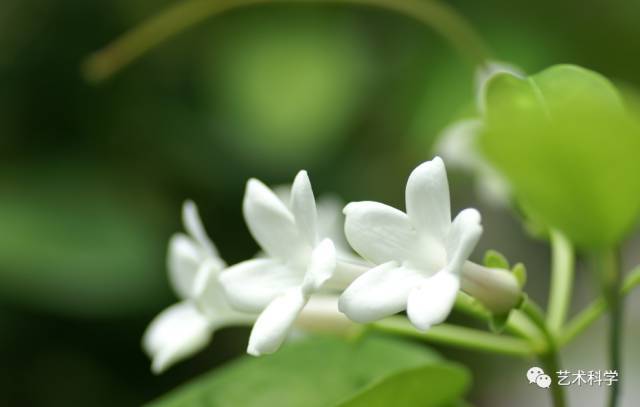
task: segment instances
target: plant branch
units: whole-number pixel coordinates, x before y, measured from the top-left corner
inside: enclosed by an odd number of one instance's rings
[[[90,56],[83,62],[83,73],[90,82],[100,82],[110,77],[145,53],[185,30],[202,22],[207,19],[233,9],[262,4],[340,4],[373,7],[387,10],[410,17],[432,28],[442,36],[473,63],[478,64],[487,59],[488,54],[486,46],[467,22],[449,6],[433,0],[225,0],[188,0],[179,2],[151,17]]]
[[[623,308],[623,298],[620,294],[622,283],[621,274],[619,264],[619,254],[617,250],[613,249],[597,253],[593,257],[593,264],[597,274],[600,279],[603,292],[603,298],[609,313],[609,342],[608,346],[609,368],[620,372],[621,366],[621,339]],[[609,406],[614,407],[617,405],[619,394],[620,383],[617,381],[612,384],[609,394]]]
[[[416,338],[427,342],[462,348],[521,357],[533,357],[534,351],[528,342],[521,339],[508,336],[494,334],[474,329],[447,324],[441,324],[431,327],[428,331],[424,332],[418,331],[406,318],[397,316],[387,318],[369,325],[373,329],[384,332]]]
[[[521,309],[539,329],[545,337],[547,346],[546,351],[539,355],[540,360],[544,365],[545,370],[552,377],[551,390],[554,407],[563,407],[566,405],[564,389],[558,384],[557,377],[557,373],[560,369],[558,347],[554,336],[549,329],[545,320],[544,314],[538,305],[530,299],[526,297],[521,306]]]
[[[564,329],[559,338],[559,345],[563,346],[570,342],[604,314],[607,309],[607,303],[603,295],[586,307],[567,324]],[[627,296],[636,286],[640,285],[640,265],[633,270],[629,274],[625,279],[620,290],[619,296]]]
[[[552,230],[550,235],[552,255],[551,268],[551,279],[549,300],[547,310],[547,325],[551,332],[555,334],[559,333],[563,326],[570,306],[574,273],[575,260],[573,248],[569,240],[560,231]]]

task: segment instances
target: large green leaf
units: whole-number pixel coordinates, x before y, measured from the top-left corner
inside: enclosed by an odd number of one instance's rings
[[[372,385],[345,403],[340,404],[340,407],[367,407],[406,406],[439,407],[450,403],[464,393],[469,383],[469,373],[465,368],[450,364],[429,365],[400,372],[385,378]]]
[[[596,73],[576,66],[558,65],[526,78],[520,78],[507,74],[496,75],[488,84],[486,94],[486,128],[480,139],[481,147],[488,158],[510,181],[517,197],[528,214],[536,221],[561,230],[582,248],[600,248],[617,244],[634,224],[640,207],[640,127],[625,108],[617,91],[607,79]]]
[[[337,338],[315,337],[286,346],[274,355],[258,358],[244,357],[170,393],[152,405],[159,407],[192,407],[261,406],[296,407],[333,406],[357,394],[363,397],[371,390],[385,395],[393,391],[394,386],[402,386],[402,391],[413,391],[418,376],[412,374],[398,377],[392,376],[404,372],[413,372],[423,378],[433,379],[433,383],[423,381],[421,395],[428,391],[440,396],[442,401],[453,401],[459,398],[468,381],[468,375],[460,368],[446,363],[425,347],[403,341],[380,337],[368,337],[356,342],[346,342]],[[397,380],[401,377],[406,377],[411,386],[405,386]],[[392,380],[385,381],[391,374]],[[434,369],[420,370],[427,367]]]

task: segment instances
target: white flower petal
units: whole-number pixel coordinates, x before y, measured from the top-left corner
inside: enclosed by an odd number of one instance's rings
[[[412,288],[425,278],[419,271],[404,267],[399,267],[396,262],[387,262],[368,271],[354,281],[342,294],[339,301],[339,309],[355,322],[367,323],[397,313],[406,309],[408,295]]]
[[[187,299],[193,297],[194,284],[195,278],[199,267],[204,258],[201,250],[197,244],[189,237],[180,233],[174,235],[170,240],[168,251],[167,265],[170,283],[178,296],[183,299]]]
[[[318,233],[321,238],[328,237],[333,241],[337,251],[347,253],[354,254],[347,242],[344,233],[344,215],[342,211],[345,205],[343,200],[336,195],[331,194],[327,195],[326,194],[319,197],[317,202],[318,220]]]
[[[285,294],[274,299],[259,316],[255,323],[250,336],[247,352],[252,355],[258,356],[275,352],[281,345],[286,338],[294,322],[306,303],[307,299],[299,288],[288,290]]]
[[[448,263],[447,267],[448,271],[459,275],[462,269],[464,263],[472,253],[482,233],[482,226],[480,225],[481,217],[479,212],[474,209],[470,208],[462,211],[457,215],[452,224],[447,239],[447,249]]]
[[[377,202],[367,201],[363,202],[352,202],[343,209],[346,216],[345,225],[345,232],[347,239],[355,251],[368,260],[376,264],[380,264],[395,260],[399,262],[414,258],[419,252],[417,248],[418,235],[406,214],[394,208]]]
[[[369,270],[377,266],[360,258],[347,258],[349,259],[342,258],[338,255],[335,272],[327,282],[325,283],[323,287],[332,290],[342,291],[352,283],[357,278]]]
[[[198,271],[194,286],[194,300],[197,307],[208,319],[213,329],[224,326],[231,325],[242,325],[252,323],[257,318],[256,314],[237,311],[230,306],[219,279],[221,270],[215,262],[209,261],[205,261]]]
[[[222,285],[227,299],[233,308],[245,312],[260,312],[275,298],[291,288],[300,286],[304,278],[304,270],[293,269],[278,261],[270,259],[252,259],[232,266],[220,274],[219,279]]]
[[[315,200],[310,181],[306,171],[300,171],[295,178],[292,186],[291,193],[290,208],[293,213],[298,231],[301,237],[306,238],[308,245],[315,246],[318,238],[317,231],[317,212]]]
[[[460,287],[459,277],[451,273],[442,270],[424,281],[416,287],[412,289],[409,295],[407,305],[407,313],[408,317],[414,326],[419,329],[424,331],[433,325],[443,322],[449,315],[454,304],[456,296]]]
[[[439,157],[435,158],[420,165],[412,172],[407,182],[405,195],[407,214],[413,225],[421,235],[426,234],[436,241],[444,241],[451,222],[449,189],[444,162]]]
[[[243,211],[246,223],[253,237],[264,251],[271,257],[286,260],[296,256],[300,251],[303,244],[300,239],[293,215],[283,202],[265,185],[256,179],[252,179],[248,181],[243,202]]]
[[[152,358],[152,371],[157,374],[162,372],[175,363],[190,356],[205,347],[210,340],[211,332],[208,322],[204,316],[198,312],[193,303],[186,301],[171,306],[158,315],[150,324],[143,337],[143,346],[148,355]]]
[[[334,295],[327,295],[317,294],[310,297],[307,303],[299,315],[294,324],[294,328],[303,330],[305,332],[316,332],[325,334],[329,332],[339,334],[343,334],[357,325],[346,317],[347,316],[338,310],[338,296]]]
[[[219,252],[213,243],[209,238],[203,226],[196,206],[194,202],[187,200],[183,205],[183,223],[186,230],[202,247],[206,252],[209,257],[216,258],[220,258]]]
[[[307,271],[304,278],[303,287],[304,291],[309,294],[319,289],[326,281],[330,279],[336,269],[336,265],[337,261],[336,256],[336,251],[332,241],[329,239],[324,239],[312,252]]]

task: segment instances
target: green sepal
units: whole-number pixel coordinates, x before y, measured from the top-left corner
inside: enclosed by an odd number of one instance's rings
[[[484,256],[483,263],[485,266],[491,268],[510,269],[508,261],[504,255],[499,252],[491,249],[486,251]]]
[[[527,273],[526,266],[522,263],[518,263],[514,265],[515,266],[511,270],[514,276],[517,280],[520,287],[521,288],[523,288],[526,283],[527,279]]]

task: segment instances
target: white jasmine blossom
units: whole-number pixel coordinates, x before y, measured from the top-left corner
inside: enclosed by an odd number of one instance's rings
[[[247,351],[256,356],[275,352],[283,342],[296,319],[312,295],[321,289],[335,272],[337,264],[336,251],[333,242],[328,238],[321,239],[318,232],[317,208],[309,179],[305,171],[300,171],[295,179],[291,191],[290,206],[285,205],[272,190],[256,179],[248,181],[243,204],[243,214],[251,233],[267,257],[245,261],[231,267],[221,275],[221,281],[228,299],[234,308],[247,312],[261,312],[252,330]]]
[[[451,222],[449,189],[444,162],[437,157],[431,161],[423,163],[412,172],[406,185],[406,201],[407,213],[377,202],[356,202],[348,204],[344,210],[346,215],[345,232],[350,245],[363,257],[378,265],[355,280],[342,294],[339,304],[340,310],[356,322],[370,322],[406,310],[412,324],[422,331],[445,320],[449,314],[461,285],[461,277],[467,260],[481,235],[480,214],[474,209],[464,209]],[[490,296],[503,294],[500,290],[506,289],[507,296],[499,306],[513,307],[519,294],[519,288],[515,279],[507,272],[501,273],[497,271],[478,266],[480,270],[473,268],[473,281],[462,285],[484,296],[488,290]],[[491,276],[485,280],[490,284],[492,278],[506,283],[493,292],[482,284],[484,274]]]
[[[151,322],[143,337],[143,347],[152,359],[152,370],[156,373],[160,373],[175,363],[197,352],[206,346],[215,330],[223,326],[254,321],[254,316],[232,310],[226,301],[217,277],[226,265],[219,255],[215,246],[208,237],[202,225],[195,204],[187,200],[183,207],[183,221],[187,234],[179,233],[173,236],[170,241],[167,260],[170,283],[181,301],[171,306],[162,312]]]
[[[476,141],[483,127],[483,118],[485,111],[485,103],[484,96],[487,82],[494,76],[501,73],[509,73],[516,76],[523,76],[524,74],[520,69],[509,64],[498,62],[489,62],[477,68],[475,76],[476,106],[479,116],[474,118],[470,118],[457,121],[448,126],[443,130],[436,143],[435,150],[450,166],[466,171],[475,173],[477,182],[476,189],[480,197],[486,202],[495,206],[504,206],[508,204],[511,193],[506,179],[482,156],[476,145]]]

